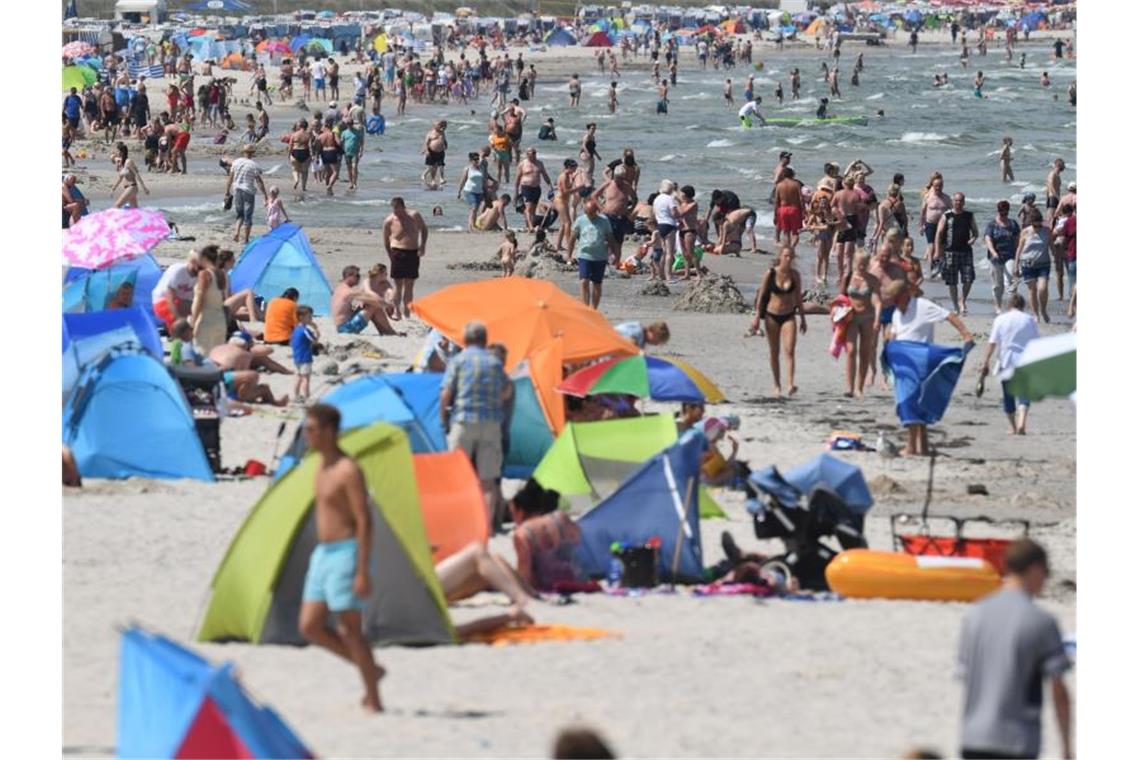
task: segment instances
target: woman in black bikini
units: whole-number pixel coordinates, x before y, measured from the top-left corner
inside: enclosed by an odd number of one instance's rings
[[[758,291],[755,314],[751,327],[751,334],[765,335],[760,323],[763,316],[768,338],[770,365],[774,381],[774,397],[782,397],[779,357],[783,353],[788,379],[788,396],[794,395],[798,389],[794,381],[795,365],[795,350],[797,338],[795,321],[796,313],[800,316],[799,333],[806,333],[807,326],[803,305],[801,276],[794,266],[795,252],[789,247],[783,247],[779,252],[776,265],[765,274]]]
[[[300,194],[295,196],[298,200],[302,198],[307,188],[307,182],[312,154],[310,149],[311,137],[306,120],[302,119],[296,126],[295,130],[289,138],[290,150],[290,161],[293,178],[293,187],[295,191],[300,187]]]
[[[854,396],[862,399],[868,371],[873,365],[877,343],[876,334],[880,323],[879,316],[882,308],[880,297],[881,281],[869,272],[870,256],[864,251],[855,256],[852,270],[840,284],[840,293],[848,297],[852,305],[852,311],[846,334],[846,388],[844,396],[849,398]]]

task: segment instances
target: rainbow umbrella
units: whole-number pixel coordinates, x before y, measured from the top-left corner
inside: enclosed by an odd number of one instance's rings
[[[113,208],[86,216],[79,222],[64,232],[63,256],[71,265],[93,270],[107,268],[118,261],[136,258],[146,254],[171,233],[163,213],[154,209],[129,208],[121,209]]]
[[[714,403],[725,400],[723,393],[705,376],[681,360],[666,359],[642,354],[633,357],[613,358],[585,367],[566,378],[557,388],[559,392],[578,397],[603,394],[625,394],[662,401],[705,402]]]

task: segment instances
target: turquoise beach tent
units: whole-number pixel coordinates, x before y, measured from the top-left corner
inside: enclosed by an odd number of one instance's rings
[[[319,266],[312,248],[301,227],[292,223],[287,223],[247,243],[231,274],[233,293],[249,288],[257,295],[267,300],[277,297],[287,288],[294,287],[301,293],[297,303],[310,306],[316,316],[326,316],[330,313],[332,288]]]
[[[502,476],[513,479],[525,479],[530,477],[555,441],[539,401],[532,379],[528,372],[515,375],[513,379],[515,398],[509,433],[509,449],[505,454]]]
[[[63,407],[62,423],[63,443],[71,447],[82,477],[109,478],[145,477],[166,479],[189,478],[210,481],[214,479],[188,406],[181,390],[161,361],[142,351],[125,349],[112,351],[85,367]]]
[[[120,309],[78,314],[64,314],[62,323],[63,339],[63,390],[66,395],[73,388],[84,368],[118,346],[131,345],[160,360],[163,358],[163,348],[155,322],[145,310],[138,306],[127,309]]]
[[[106,269],[94,270],[78,267],[69,268],[64,279],[63,312],[90,312],[103,310],[108,300],[125,281],[134,283],[132,306],[142,307],[153,317],[152,292],[162,275],[162,269],[152,255],[148,254],[136,259],[122,261]]]
[[[700,534],[698,497],[701,457],[708,443],[702,436],[689,434],[635,470],[612,494],[578,520],[582,538],[575,554],[581,568],[589,577],[605,576],[609,563],[611,545],[616,542],[640,546],[655,538],[660,540],[658,575],[662,580],[701,579],[703,568]],[[675,561],[677,573],[672,573]]]
[[[122,633],[120,640],[117,743],[117,756],[121,758],[313,758],[312,754],[278,715],[269,707],[255,703],[236,680],[233,664],[213,665],[195,653],[162,636],[133,627]]]

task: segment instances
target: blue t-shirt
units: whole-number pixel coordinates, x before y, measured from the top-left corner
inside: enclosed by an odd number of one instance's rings
[[[291,335],[290,342],[293,355],[293,360],[296,365],[309,364],[313,363],[313,352],[312,348],[314,340],[314,336],[309,327],[303,324],[298,324],[294,329]]]
[[[1012,260],[1015,256],[1020,232],[1020,225],[1012,219],[1007,219],[1008,226],[999,225],[995,220],[990,221],[985,228],[984,235],[992,239],[994,247],[998,253],[1002,261]]]
[[[607,261],[609,257],[609,248],[607,242],[613,235],[609,220],[604,215],[599,214],[592,220],[586,215],[582,214],[575,221],[573,225],[573,231],[577,233],[576,257],[589,261]]]
[[[70,94],[65,98],[64,105],[64,112],[67,117],[74,119],[80,116],[82,105],[82,99],[77,95]]]

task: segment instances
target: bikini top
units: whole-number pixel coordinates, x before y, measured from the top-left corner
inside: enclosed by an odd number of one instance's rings
[[[861,288],[857,288],[849,286],[847,294],[851,298],[864,299],[868,298],[872,295],[873,289],[868,286]]]
[[[779,295],[789,295],[794,293],[795,287],[794,278],[791,285],[786,288],[779,287],[777,281],[779,276],[774,268],[770,270],[771,276],[768,285],[768,292]]]

